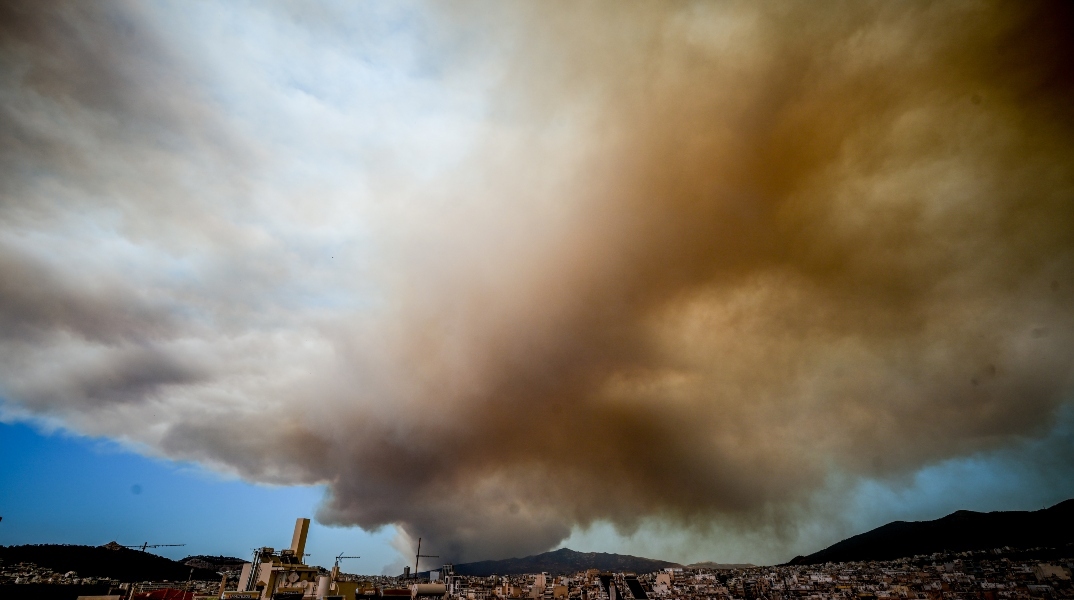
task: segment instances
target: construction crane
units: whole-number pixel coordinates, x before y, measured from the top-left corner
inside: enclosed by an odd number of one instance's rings
[[[433,558],[440,557],[437,555],[422,555],[420,552],[421,538],[419,537],[418,541],[416,558],[415,561],[414,577],[417,577],[419,560],[421,558]]]
[[[338,568],[341,560],[346,559],[358,559],[362,557],[358,556],[344,556],[342,552],[341,554],[335,557],[335,567]]]
[[[147,548],[172,547],[176,547],[185,546],[185,544],[149,544],[147,542],[141,545],[123,545],[122,547],[134,549],[139,549],[144,552],[145,552]]]

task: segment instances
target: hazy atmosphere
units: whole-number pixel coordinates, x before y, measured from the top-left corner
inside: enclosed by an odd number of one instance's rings
[[[318,486],[325,491],[313,515],[322,526],[358,527],[407,556],[419,535],[446,562],[531,555],[561,546],[689,561],[778,563],[894,518],[934,518],[957,508],[1034,510],[1074,495],[1074,8],[1061,2],[376,3],[4,2],[0,4],[0,422],[28,424],[41,434],[111,440],[131,452],[272,486]]]

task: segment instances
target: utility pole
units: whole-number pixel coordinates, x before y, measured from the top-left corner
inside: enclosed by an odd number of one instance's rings
[[[418,541],[416,558],[415,561],[414,577],[417,578],[419,559],[423,557],[427,558],[431,558],[440,557],[437,555],[422,555],[420,552],[421,538],[419,537]]]

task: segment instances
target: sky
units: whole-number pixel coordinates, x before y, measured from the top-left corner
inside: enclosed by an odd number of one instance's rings
[[[323,486],[261,486],[221,476],[193,465],[141,456],[105,439],[89,439],[61,431],[45,432],[23,424],[0,424],[0,452],[5,459],[0,471],[0,505],[3,509],[0,534],[0,545],[52,543],[98,545],[113,541],[126,545],[184,544],[147,550],[174,559],[201,554],[234,556],[248,559],[255,547],[289,547],[296,517],[312,515],[323,492]],[[306,550],[318,564],[331,566],[338,555],[361,556],[360,561],[342,561],[344,570],[378,574],[399,557],[390,544],[394,532],[388,529],[368,534],[356,528],[327,527],[312,523]]]
[[[314,517],[310,553],[323,565],[341,551],[363,555],[354,571],[398,573],[420,536],[425,550],[453,562],[521,556],[558,548],[629,553],[679,561],[778,563],[893,519],[935,518],[957,509],[1035,509],[1074,496],[1074,70],[1071,7],[1059,2],[757,3],[507,3],[7,2],[0,4],[0,489],[0,543],[188,543],[162,552],[246,555],[256,545],[284,546],[297,516]]]

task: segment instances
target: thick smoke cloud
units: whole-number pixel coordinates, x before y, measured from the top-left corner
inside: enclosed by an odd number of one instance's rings
[[[1074,389],[1074,79],[1070,8],[1062,4],[949,2],[885,5],[611,4],[508,6],[407,7],[391,14],[246,6],[243,21],[298,41],[264,57],[252,33],[213,30],[240,58],[194,42],[195,26],[131,4],[9,4],[2,9],[1,386],[9,415],[54,418],[82,432],[117,437],[166,456],[197,461],[259,481],[329,484],[320,521],[373,528],[388,524],[433,541],[444,559],[468,560],[543,551],[565,539],[574,527],[607,520],[627,532],[653,517],[680,529],[794,527],[811,518],[815,494],[834,480],[897,478],[951,457],[1000,448],[1046,433]],[[397,105],[370,83],[387,56],[398,56],[405,101]],[[380,18],[411,28],[410,44],[390,40],[375,23]]]

